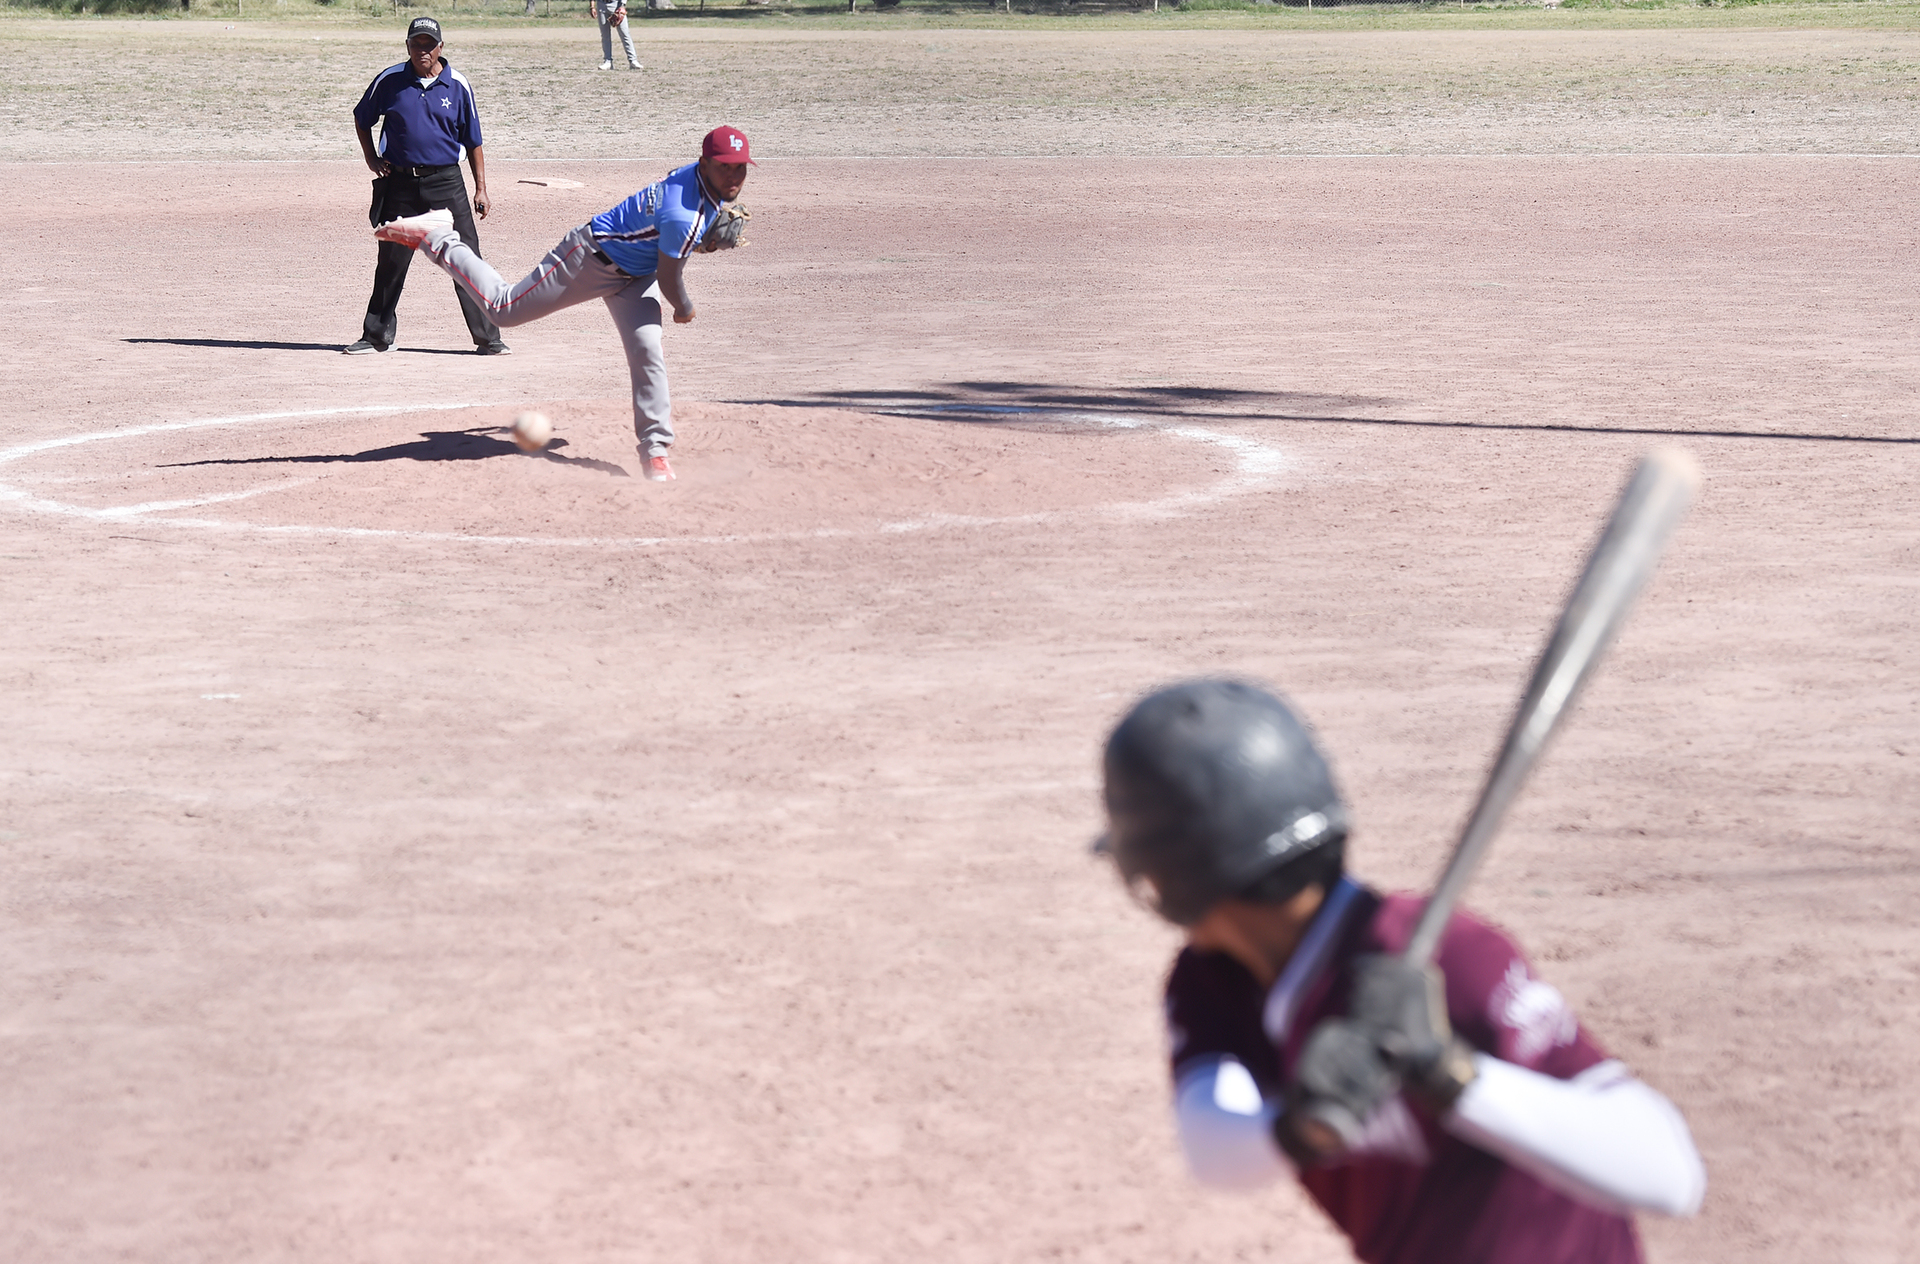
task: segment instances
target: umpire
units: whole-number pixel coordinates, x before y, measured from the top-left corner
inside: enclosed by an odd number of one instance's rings
[[[407,30],[407,60],[383,70],[370,84],[352,114],[366,164],[374,174],[369,216],[373,225],[442,208],[450,210],[460,239],[478,255],[474,210],[484,219],[490,209],[477,107],[468,81],[443,58],[443,32],[434,17],[414,17]],[[374,284],[359,340],[343,349],[346,354],[385,352],[393,345],[397,328],[396,310],[414,251],[385,241],[379,245]],[[454,287],[478,354],[508,354],[497,327],[463,288]],[[463,146],[472,169],[475,187],[471,207],[458,163]],[[383,121],[377,148],[371,129]]]

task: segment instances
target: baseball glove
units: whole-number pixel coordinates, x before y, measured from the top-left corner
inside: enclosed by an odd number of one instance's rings
[[[729,204],[719,211],[714,222],[695,248],[697,252],[706,253],[749,245],[744,236],[751,213],[743,206],[738,204]]]

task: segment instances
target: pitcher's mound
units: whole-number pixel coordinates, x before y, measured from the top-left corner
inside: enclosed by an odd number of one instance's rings
[[[99,511],[140,506],[140,516],[245,524],[554,539],[699,538],[860,531],[958,518],[990,520],[1153,501],[1208,486],[1233,470],[1234,458],[1225,448],[1174,438],[1145,419],[1081,414],[906,416],[824,408],[698,403],[676,407],[675,482],[654,484],[641,477],[627,406],[613,401],[529,402],[445,411],[408,409],[315,419],[289,418],[215,424],[62,448],[15,466],[9,479],[44,498]],[[544,453],[521,454],[505,430],[514,414],[530,407],[548,413],[555,439]]]

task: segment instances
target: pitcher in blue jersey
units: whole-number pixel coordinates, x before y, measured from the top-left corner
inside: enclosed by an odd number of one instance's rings
[[[644,474],[655,481],[675,478],[667,456],[674,437],[661,334],[661,299],[672,308],[674,323],[689,324],[696,313],[683,276],[686,258],[698,248],[724,206],[738,198],[752,160],[746,136],[723,125],[705,136],[699,161],[677,169],[569,233],[523,278],[511,284],[462,242],[446,210],[386,222],[375,230],[376,238],[416,249],[451,275],[500,326],[518,326],[596,297],[605,303],[619,331],[631,372],[635,430]]]

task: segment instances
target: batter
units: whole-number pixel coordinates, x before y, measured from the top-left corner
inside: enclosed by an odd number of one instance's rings
[[[499,325],[516,327],[597,297],[604,302],[620,334],[630,370],[636,436],[644,474],[657,482],[675,478],[668,456],[674,437],[661,334],[661,299],[672,307],[675,324],[691,323],[697,314],[682,277],[687,256],[700,246],[725,206],[739,196],[752,161],[747,137],[723,125],[705,136],[699,161],[677,169],[568,233],[521,281],[509,283],[462,241],[448,212],[437,211],[380,225],[374,232],[378,239],[417,249],[451,275]]]
[[[1202,681],[1170,687],[1141,701],[1110,736],[1104,760],[1109,829],[1097,845],[1141,897],[1188,936],[1167,981],[1166,1010],[1178,1129],[1190,1169],[1205,1185],[1251,1190],[1288,1174],[1297,1178],[1368,1264],[1640,1264],[1633,1211],[1693,1215],[1705,1194],[1705,1172],[1679,1111],[1605,1052],[1505,934],[1463,913],[1451,920],[1429,971],[1399,960],[1424,901],[1380,894],[1344,873],[1347,810],[1310,735],[1279,698],[1242,682]],[[1345,1140],[1321,1124],[1330,1105],[1362,1126]]]

